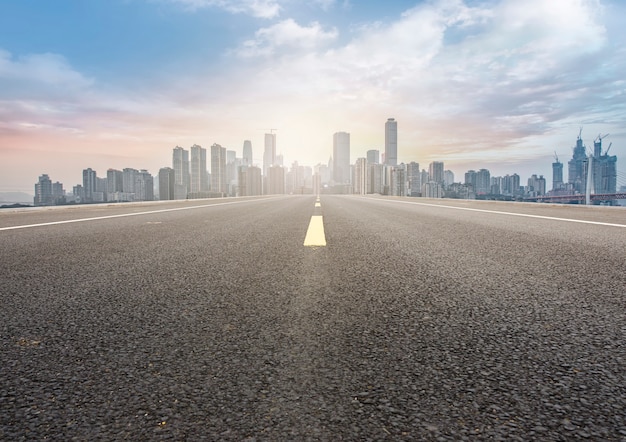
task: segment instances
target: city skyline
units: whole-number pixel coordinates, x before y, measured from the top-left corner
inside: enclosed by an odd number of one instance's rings
[[[579,127],[583,127],[583,142],[590,147],[598,133],[609,134],[613,155],[626,156],[624,80],[626,36],[620,25],[626,6],[618,1],[566,1],[523,3],[502,0],[478,4],[468,1],[396,1],[383,4],[316,1],[303,8],[285,0],[215,2],[210,0],[94,1],[85,9],[74,1],[64,0],[53,5],[40,1],[3,4],[0,16],[0,115],[0,191],[33,192],[33,183],[42,172],[67,185],[80,182],[80,171],[88,167],[98,170],[132,168],[149,170],[153,175],[171,162],[171,148],[178,145],[188,148],[196,143],[206,148],[216,143],[239,153],[244,140],[251,140],[255,164],[262,165],[264,134],[274,128],[277,135],[276,150],[284,156],[286,166],[295,161],[311,165],[327,162],[332,150],[332,134],[339,131],[350,133],[350,163],[370,150],[385,151],[383,121],[393,116],[398,122],[398,163],[441,161],[458,176],[471,169],[487,168],[495,175],[513,174],[550,176],[554,150],[562,158],[570,158]],[[618,174],[626,167],[618,162]]]

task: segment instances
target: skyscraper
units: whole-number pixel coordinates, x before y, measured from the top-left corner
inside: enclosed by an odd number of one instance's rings
[[[270,167],[276,164],[276,134],[271,133],[267,134],[266,132],[265,137],[265,146],[263,161],[263,173],[267,178],[269,171]]]
[[[205,149],[198,145],[194,144],[190,149],[190,192],[197,195],[198,193],[208,191],[208,183],[206,149]]]
[[[44,174],[39,177],[38,182],[35,186],[34,206],[42,206],[53,205],[52,182],[47,174]]]
[[[173,160],[172,167],[175,173],[175,191],[177,195],[176,198],[185,198],[190,190],[190,171],[189,152],[181,147],[178,146],[173,149]]]
[[[350,182],[350,134],[346,132],[338,132],[333,135],[333,179],[336,184],[346,184]]]
[[[252,144],[250,140],[245,140],[243,146],[242,165],[247,166],[249,166],[253,164],[253,159]]]
[[[444,183],[444,163],[436,161],[430,163],[429,168],[429,180],[438,184],[443,185]]]
[[[159,170],[158,178],[159,182],[159,200],[175,200],[175,195],[174,191],[175,187],[175,172],[173,168],[165,167]]]
[[[83,169],[83,182],[84,202],[94,202],[93,194],[97,191],[97,179],[96,171],[92,170],[91,168]]]
[[[410,162],[407,166],[408,195],[415,197],[419,196],[421,192],[420,173],[419,163],[415,162]]]
[[[394,118],[389,118],[385,124],[385,164],[393,166],[397,166],[397,123]]]
[[[380,154],[379,150],[372,149],[367,151],[367,156],[366,156],[368,164],[376,164],[380,163]]]
[[[355,194],[364,195],[368,193],[369,187],[368,183],[369,181],[368,171],[367,160],[366,158],[358,158],[354,166],[354,176],[353,191]]]
[[[555,191],[559,190],[563,188],[563,164],[555,157],[556,162],[552,163],[553,181],[552,190]]]
[[[586,149],[581,138],[580,132],[576,142],[576,145],[573,149],[573,158],[568,163],[568,182],[573,185],[574,191],[581,193],[585,193],[587,172],[586,169],[587,162]]]
[[[218,144],[213,144],[211,147],[211,191],[213,192],[225,194],[227,192],[226,169],[226,148]]]

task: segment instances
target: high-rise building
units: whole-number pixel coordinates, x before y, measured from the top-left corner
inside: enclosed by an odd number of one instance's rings
[[[159,200],[175,200],[175,171],[173,168],[165,167],[159,170],[158,178],[159,184]]]
[[[272,133],[266,133],[264,143],[263,169],[263,175],[267,178],[269,171],[269,167],[276,165],[276,134]]]
[[[368,164],[376,164],[380,163],[380,151],[378,150],[373,149],[367,151],[367,156],[366,156]]]
[[[94,201],[94,193],[97,192],[97,178],[96,171],[92,170],[91,168],[83,169],[83,202],[89,203]]]
[[[397,123],[394,118],[389,118],[385,124],[385,164],[393,166],[397,165]]]
[[[34,206],[43,206],[54,205],[54,201],[52,189],[52,182],[47,174],[42,174],[35,185]]]
[[[123,172],[123,192],[127,194],[135,194],[135,188],[136,174],[140,172],[136,169],[130,168],[124,168],[122,172]]]
[[[594,155],[591,164],[593,176],[593,193],[598,194],[611,194],[616,193],[617,187],[617,171],[616,167],[617,157],[608,155],[608,151],[603,153],[602,148],[602,137],[598,137],[594,142]]]
[[[262,177],[261,168],[254,166],[240,166],[239,169],[238,175],[239,196],[256,196],[262,194]]]
[[[581,193],[585,193],[587,176],[586,174],[587,162],[586,149],[579,133],[576,143],[576,145],[573,149],[573,158],[568,163],[568,181],[573,187],[576,192]]]
[[[354,166],[354,172],[353,191],[355,194],[364,195],[368,193],[368,187],[369,182],[368,171],[368,164],[366,158],[358,158]]]
[[[218,144],[213,144],[211,147],[211,192],[216,193],[226,194],[228,190],[227,188],[226,165],[226,148],[225,148]]]
[[[207,164],[206,149],[205,149],[198,145],[194,144],[190,149],[190,192],[196,195],[202,192],[208,191],[208,183]]]
[[[268,176],[268,190],[267,194],[285,194],[285,169],[281,166],[276,166],[269,167]]]
[[[419,163],[415,162],[411,162],[406,166],[407,172],[407,176],[408,190],[407,195],[409,196],[416,197],[420,196],[421,192],[420,173]]]
[[[107,169],[107,194],[113,194],[123,191],[123,172],[119,170],[113,169]],[[110,200],[114,200],[114,198],[107,198]]]
[[[438,183],[443,186],[444,182],[444,163],[436,161],[429,164],[429,181],[433,182]]]
[[[393,166],[388,166],[389,173],[390,179],[390,195],[395,196],[406,196],[406,169],[404,164]]]
[[[152,176],[147,170],[143,169],[135,174],[135,194],[134,201],[154,201],[154,181]]]
[[[173,150],[173,158],[172,167],[175,172],[175,199],[185,199],[190,191],[190,168],[189,153],[190,152],[177,145]]]
[[[346,132],[338,132],[333,135],[333,179],[336,184],[346,184],[350,183],[350,134]]]
[[[528,183],[527,189],[529,196],[538,196],[545,195],[546,191],[546,181],[542,174],[539,178],[534,173],[528,180],[527,185]]]
[[[454,173],[450,170],[444,170],[444,184],[446,188],[454,183]]]
[[[557,191],[563,188],[564,181],[563,180],[563,164],[556,157],[555,159],[556,161],[552,163],[553,182],[552,187],[552,191]]]
[[[476,174],[476,182],[475,193],[478,195],[485,195],[490,193],[491,182],[490,179],[490,171],[486,169],[480,169]]]
[[[253,159],[252,144],[250,140],[245,140],[243,146],[242,165],[247,166],[249,166],[253,164]]]

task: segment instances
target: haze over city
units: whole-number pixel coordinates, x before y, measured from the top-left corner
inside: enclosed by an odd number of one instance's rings
[[[609,134],[604,144],[612,143],[611,155],[626,156],[625,105],[626,37],[622,24],[626,6],[619,1],[426,1],[358,2],[325,0],[307,1],[120,0],[87,2],[9,2],[0,8],[0,191],[31,192],[39,174],[45,173],[69,187],[81,181],[80,170],[134,167],[156,172],[171,163],[172,147],[199,144],[207,148],[215,142],[240,154],[244,139],[252,140],[255,163],[262,164],[263,134],[275,128],[278,151],[289,165],[293,161],[311,165],[327,162],[332,152],[333,132],[344,131],[351,133],[351,158],[363,157],[368,149],[384,149],[383,121],[392,116],[398,120],[398,161],[442,162],[459,177],[468,169],[488,168],[494,176],[518,172],[524,181],[530,174],[541,174],[550,179],[554,150],[563,161],[569,159],[580,127],[587,147],[599,133]],[[618,162],[618,174],[625,168]]]

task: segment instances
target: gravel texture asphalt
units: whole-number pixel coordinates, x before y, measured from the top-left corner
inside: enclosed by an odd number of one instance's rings
[[[316,198],[311,196],[240,200],[233,204],[74,223],[0,231],[0,440],[565,440],[626,441],[626,228],[407,204],[408,199],[322,196],[319,213],[323,215],[327,247],[302,246]],[[533,206],[532,214],[600,220],[626,225],[626,212]],[[140,210],[129,207],[74,208],[65,218],[86,218]],[[0,217],[0,226],[44,222],[48,212],[25,211]],[[462,207],[523,211],[522,206],[461,203]],[[50,212],[52,220],[64,219],[63,210]],[[140,209],[147,211],[163,208],[157,204]]]

